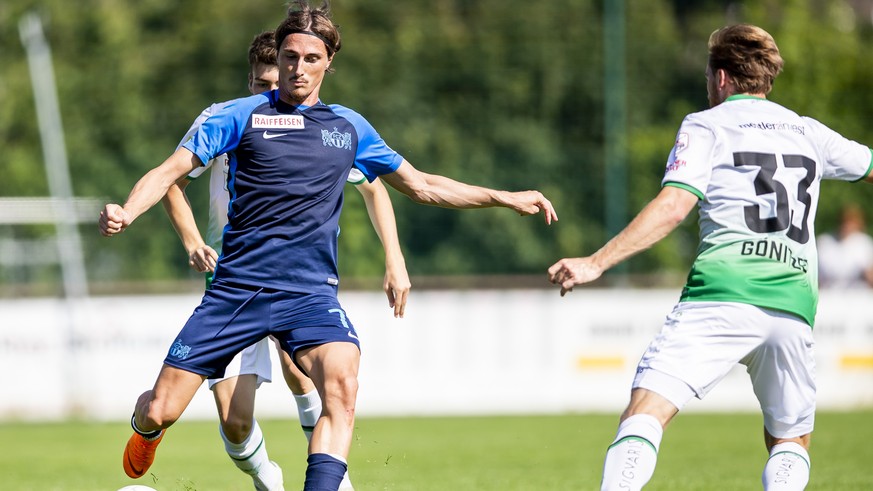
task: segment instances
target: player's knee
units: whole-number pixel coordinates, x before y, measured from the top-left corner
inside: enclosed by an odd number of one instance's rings
[[[807,433],[796,437],[775,437],[765,427],[764,434],[765,445],[768,451],[778,444],[791,442],[796,443],[808,450],[811,442],[811,433]]]
[[[156,426],[162,428],[167,428],[176,422],[179,416],[180,415],[170,412],[166,412],[163,407],[152,404],[145,414],[145,418],[149,425],[150,426]]]
[[[323,402],[323,406],[334,405],[340,405],[347,407],[353,408],[355,401],[358,388],[358,382],[357,377],[352,374],[342,374],[325,382],[325,396]]]
[[[225,437],[232,443],[239,444],[243,442],[250,435],[252,428],[252,419],[230,415],[229,417],[222,419],[221,424]]]
[[[180,416],[180,412],[169,406],[159,399],[153,399],[150,401],[146,401],[140,407],[144,410],[141,412],[148,426],[154,426],[162,428],[167,428],[176,422]]]
[[[633,416],[643,414],[652,416],[658,420],[662,426],[666,426],[678,412],[678,408],[674,405],[665,397],[653,391],[647,389],[637,388],[632,391],[631,400],[621,416],[621,420],[623,421]]]
[[[339,393],[343,400],[354,401],[358,390],[358,381],[356,376],[352,375],[344,375],[337,380],[338,393]]]
[[[314,385],[310,379],[304,375],[289,371],[284,372],[285,381],[292,393],[300,395],[305,394],[315,389]]]

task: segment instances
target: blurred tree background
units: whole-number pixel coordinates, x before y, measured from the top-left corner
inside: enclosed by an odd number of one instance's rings
[[[392,190],[403,250],[415,286],[427,285],[430,278],[497,278],[497,285],[546,285],[546,268],[561,257],[588,254],[610,237],[604,227],[605,169],[620,162],[604,162],[604,65],[604,55],[604,0],[552,0],[545,2],[510,0],[333,0],[332,5],[344,44],[322,89],[322,100],[351,107],[369,119],[389,144],[420,169],[472,183],[512,190],[539,189],[554,203],[561,221],[547,228],[540,217],[520,218],[508,210],[454,211],[416,205]],[[4,0],[0,7],[0,145],[3,149],[0,197],[49,195],[27,62],[18,31],[18,20],[29,11],[41,14],[51,46],[75,196],[122,203],[135,181],[169,154],[197,114],[210,103],[246,95],[247,47],[255,33],[275,27],[284,16],[284,1],[131,0]],[[707,108],[704,75],[708,34],[726,23],[756,23],[773,34],[787,63],[770,99],[816,118],[854,140],[873,143],[872,0],[761,0],[755,1],[625,0],[627,209],[631,216],[657,193],[666,159],[683,115]],[[186,255],[159,205],[118,238],[104,239],[90,223],[81,226],[89,278],[97,291],[118,291],[122,284],[134,289],[200,277],[188,269]],[[341,223],[340,268],[344,283],[379,288],[384,258],[358,192],[348,192]],[[698,232],[692,216],[679,229],[652,250],[633,259],[624,271],[637,284],[681,283],[694,254]],[[0,286],[6,295],[29,291],[60,292],[57,265],[12,265],[0,264]],[[873,204],[873,193],[863,186],[832,182],[824,184],[816,231],[834,229],[842,203]],[[0,225],[0,242],[51,238],[53,226]],[[207,185],[194,183],[188,191],[201,223],[205,223]]]

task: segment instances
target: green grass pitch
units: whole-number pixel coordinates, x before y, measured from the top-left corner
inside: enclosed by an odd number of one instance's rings
[[[576,414],[557,416],[460,417],[432,418],[359,418],[349,460],[352,478],[358,491],[518,491],[589,490],[598,489],[603,454],[614,433],[618,415]],[[111,491],[136,482],[163,491],[199,491],[252,490],[251,481],[231,464],[217,435],[217,422],[182,420],[169,430],[159,449],[156,462],[147,475],[135,482],[125,477],[121,467],[122,448],[130,432],[127,424],[62,423],[52,424],[0,423],[0,489],[12,491]],[[658,469],[646,490],[760,490],[760,472],[765,459],[759,414],[680,414],[668,429],[661,447]],[[812,449],[812,477],[808,490],[873,490],[873,410],[818,414]],[[305,440],[295,420],[261,420],[271,458],[283,466],[287,491],[301,490],[305,463]]]

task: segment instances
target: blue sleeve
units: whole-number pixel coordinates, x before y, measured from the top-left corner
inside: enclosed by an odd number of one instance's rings
[[[268,100],[265,95],[256,95],[227,102],[209,117],[203,121],[200,127],[183,146],[196,155],[205,164],[217,156],[231,151],[236,148],[247,125],[250,116],[254,109]]]
[[[331,105],[332,110],[338,115],[346,119],[354,126],[357,133],[358,143],[354,166],[362,172],[370,183],[379,176],[393,172],[402,164],[403,157],[388,146],[370,123],[359,114],[345,107],[337,105]]]

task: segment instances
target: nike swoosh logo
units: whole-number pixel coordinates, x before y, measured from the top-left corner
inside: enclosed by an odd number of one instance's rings
[[[136,475],[135,477],[139,477],[143,475],[144,474],[144,470],[138,469],[134,466],[133,461],[132,463],[129,453],[124,456],[127,458],[128,464],[130,468]],[[129,477],[133,477],[135,476],[131,476]]]
[[[269,133],[268,131],[264,131],[262,135],[264,139],[271,139],[287,135],[289,133]]]

